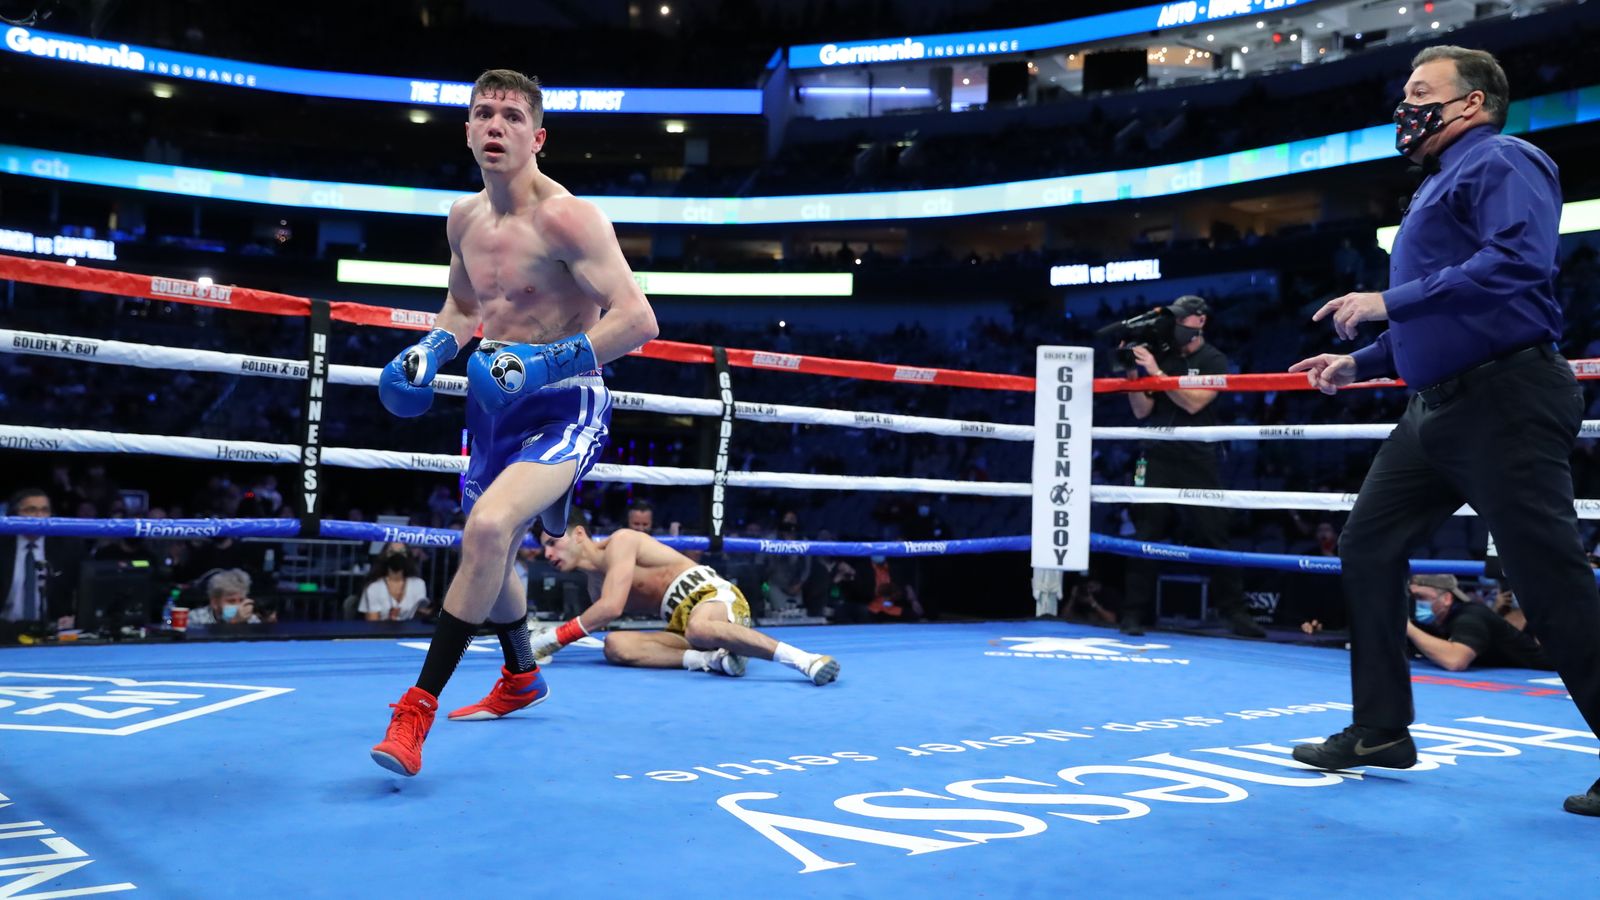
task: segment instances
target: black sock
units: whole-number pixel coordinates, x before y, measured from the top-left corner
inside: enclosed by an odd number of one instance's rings
[[[445,611],[441,611],[436,621],[436,629],[428,649],[416,686],[438,697],[464,655],[479,627],[460,620]]]
[[[500,641],[504,656],[506,669],[513,674],[520,674],[532,671],[538,667],[533,655],[528,627],[525,619],[519,619],[508,623],[491,623]]]

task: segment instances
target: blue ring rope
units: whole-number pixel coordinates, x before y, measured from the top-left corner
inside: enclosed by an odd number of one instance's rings
[[[48,518],[0,516],[0,535],[35,534],[92,538],[125,537],[186,540],[227,537],[300,538],[301,522],[293,519],[94,519],[59,517]],[[725,538],[724,546],[728,552],[791,555],[916,557],[1001,552],[1027,552],[1032,544],[1029,535],[955,540],[854,542]],[[1091,534],[1091,551],[1138,558],[1207,565],[1224,565],[1295,572],[1337,574],[1342,570],[1339,558],[1208,549]],[[318,537],[329,539],[391,542],[433,547],[459,547],[461,533],[457,530],[323,519]],[[1485,568],[1482,560],[1411,560],[1412,573],[1482,576]],[[677,550],[706,550],[710,539],[691,536],[659,536],[659,541]],[[523,545],[538,547],[530,535]]]

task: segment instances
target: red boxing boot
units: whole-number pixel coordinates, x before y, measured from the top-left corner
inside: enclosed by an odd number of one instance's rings
[[[394,711],[384,740],[370,750],[373,760],[386,769],[408,776],[415,776],[422,766],[421,749],[434,720],[437,709],[437,698],[421,688],[412,686],[398,702],[390,705]]]
[[[501,678],[488,695],[477,703],[457,709],[448,715],[449,720],[462,721],[496,719],[518,710],[538,705],[549,697],[549,689],[538,667],[529,672],[514,675],[503,666]]]

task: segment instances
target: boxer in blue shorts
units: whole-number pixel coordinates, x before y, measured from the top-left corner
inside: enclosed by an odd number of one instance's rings
[[[511,464],[522,461],[554,466],[574,459],[578,464],[564,502],[547,510],[546,526],[566,521],[571,490],[588,472],[607,444],[612,400],[598,370],[592,370],[530,392],[496,414],[489,413],[478,403],[468,402],[467,428],[471,438],[469,463],[464,484],[462,506],[469,516],[486,486]],[[482,340],[476,350],[492,358],[511,345],[498,341]]]
[[[402,775],[416,775],[442,691],[478,629],[489,623],[499,637],[506,661],[500,679],[488,695],[453,718],[493,718],[542,702],[549,694],[532,652],[526,628],[526,589],[511,567],[523,537],[536,518],[545,529],[563,530],[572,490],[604,450],[610,417],[610,397],[600,377],[600,366],[640,347],[658,334],[653,311],[633,277],[610,224],[595,205],[575,197],[539,170],[536,157],[546,140],[539,83],[517,72],[491,69],[473,84],[465,139],[481,171],[484,189],[452,204],[446,225],[451,254],[447,294],[433,330],[389,364],[380,377],[380,398],[390,413],[405,417],[422,415],[431,405],[433,377],[482,326],[483,339],[468,359],[468,427],[472,438],[460,559],[416,684],[394,705],[386,737],[370,751],[375,762]]]

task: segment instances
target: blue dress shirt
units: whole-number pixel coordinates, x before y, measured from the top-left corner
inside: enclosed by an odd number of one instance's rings
[[[1526,347],[1560,340],[1564,318],[1553,287],[1557,269],[1558,229],[1562,201],[1556,165],[1542,151],[1523,140],[1501,134],[1491,125],[1467,130],[1439,155],[1439,171],[1425,178],[1409,204],[1391,252],[1390,288],[1382,293],[1391,325],[1375,342],[1355,352],[1358,381],[1396,373],[1414,389],[1428,388],[1464,371]]]

